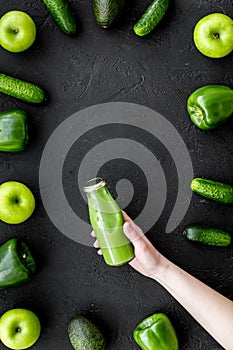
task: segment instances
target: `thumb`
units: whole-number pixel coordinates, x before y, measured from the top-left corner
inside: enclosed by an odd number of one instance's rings
[[[128,239],[133,243],[133,244],[144,236],[144,235],[141,229],[136,225],[135,225],[133,221],[129,222],[125,222],[123,226],[123,230]]]

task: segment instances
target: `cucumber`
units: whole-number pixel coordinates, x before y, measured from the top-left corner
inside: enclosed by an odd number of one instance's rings
[[[150,33],[157,25],[161,20],[165,14],[167,10],[169,4],[169,0],[154,0],[144,13],[142,16],[134,26],[133,28],[135,33],[139,36],[144,36]]]
[[[102,334],[96,326],[90,321],[86,318],[82,316],[78,316],[75,318],[69,323],[68,328],[68,333],[71,344],[75,350],[102,350],[106,349],[105,339],[104,338]]]
[[[74,34],[76,31],[76,23],[74,17],[71,12],[66,1],[64,0],[43,0],[44,3],[47,9],[50,13],[57,24],[64,33],[68,35]]]
[[[228,246],[231,242],[231,235],[221,230],[204,226],[197,225],[194,225],[187,227],[185,231],[184,232],[185,237],[189,240],[207,245],[220,246]]]
[[[119,15],[124,7],[125,3],[125,0],[93,0],[93,5],[94,13],[96,20],[96,21],[101,27],[106,29],[107,28],[112,24]]]
[[[219,202],[226,204],[232,204],[233,202],[233,186],[223,183],[207,179],[199,178],[194,178],[191,184],[191,189],[196,193],[197,193],[202,196],[213,200]]]
[[[30,103],[41,103],[45,100],[45,96],[44,92],[40,87],[36,85],[4,74],[0,73],[0,92],[14,97]]]

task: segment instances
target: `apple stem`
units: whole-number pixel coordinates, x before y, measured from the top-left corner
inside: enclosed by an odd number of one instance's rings
[[[17,333],[21,332],[21,328],[19,326],[16,330]]]
[[[220,34],[217,33],[213,34],[213,37],[216,39],[220,38],[219,37],[219,35]]]

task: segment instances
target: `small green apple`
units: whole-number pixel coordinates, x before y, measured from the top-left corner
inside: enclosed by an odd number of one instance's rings
[[[29,218],[32,214],[35,208],[35,200],[33,195],[29,188],[23,184],[18,182],[13,181],[9,181],[4,183],[0,185],[0,220],[1,220],[9,224],[18,224],[23,222]]]
[[[27,14],[21,11],[10,11],[4,15],[0,20],[0,45],[5,49],[11,52],[15,52],[16,53],[24,51],[30,47],[33,43],[36,37],[36,27],[34,22],[31,17]]]
[[[0,320],[0,338],[3,344],[7,347],[11,349],[20,350],[26,349],[32,346],[38,339],[40,335],[41,327],[40,322],[38,318],[32,311],[25,309],[11,309],[3,314]]]
[[[204,55],[213,58],[220,58],[225,56],[229,54],[233,49],[233,20],[228,16],[221,13],[213,13],[202,18],[196,25],[194,29],[194,42],[198,50]]]

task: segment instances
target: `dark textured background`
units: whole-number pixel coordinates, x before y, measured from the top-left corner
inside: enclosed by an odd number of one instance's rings
[[[146,6],[143,0],[130,1],[120,23],[110,30],[103,30],[96,25],[90,0],[68,1],[77,18],[78,32],[74,37],[66,37],[54,23],[41,1],[30,1],[8,0],[0,3],[0,16],[12,9],[27,11],[34,19],[38,29],[36,43],[26,53],[12,54],[0,49],[0,61],[1,71],[39,84],[48,92],[48,102],[42,106],[32,106],[6,96],[0,95],[1,110],[19,107],[29,111],[32,136],[31,146],[24,152],[17,154],[0,154],[0,181],[14,180],[21,181],[28,185],[36,196],[37,206],[34,215],[25,223],[15,226],[0,223],[0,243],[14,236],[23,238],[31,245],[38,262],[38,272],[34,279],[26,285],[0,292],[1,313],[13,307],[29,308],[37,313],[42,322],[42,335],[34,349],[71,349],[67,335],[67,325],[73,316],[80,313],[95,321],[107,336],[110,350],[137,349],[132,337],[132,331],[139,321],[153,312],[165,312],[171,319],[177,331],[181,349],[207,349],[216,350],[221,348],[160,285],[139,275],[129,267],[111,268],[105,265],[94,249],[82,246],[68,239],[55,228],[47,216],[40,199],[38,176],[41,154],[49,136],[62,121],[76,111],[94,104],[113,101],[123,101],[143,104],[161,113],[175,126],[183,138],[191,154],[195,175],[233,183],[233,154],[232,121],[211,132],[202,132],[192,125],[187,115],[185,104],[187,97],[194,89],[202,85],[218,83],[233,87],[232,70],[232,54],[223,59],[213,60],[204,57],[194,48],[192,37],[193,25],[203,16],[212,12],[222,12],[232,16],[232,1],[228,0],[171,0],[170,8],[163,21],[152,34],[145,38],[136,37],[131,28]],[[194,195],[186,217],[173,233],[165,235],[163,219],[147,234],[160,251],[174,262],[229,298],[233,298],[232,247],[222,249],[199,246],[186,242],[181,232],[187,224],[198,222],[217,226],[232,233],[232,207],[211,202]],[[106,178],[122,178],[122,168],[108,165],[105,170]],[[136,205],[129,210],[132,216],[139,209]],[[175,179],[170,191],[175,193],[177,181]],[[172,170],[167,175],[171,180],[174,174]],[[71,185],[67,178],[67,194]]]

